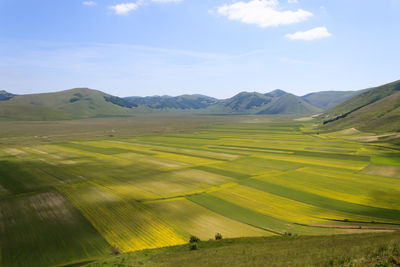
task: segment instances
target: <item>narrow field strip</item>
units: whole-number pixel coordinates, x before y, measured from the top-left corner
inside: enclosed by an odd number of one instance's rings
[[[100,148],[107,149],[121,149],[121,151],[130,151],[128,152],[116,153],[114,154],[133,153],[143,155],[151,156],[157,154],[148,150],[144,150],[132,145],[132,144],[124,142],[114,141],[91,141],[89,142],[74,142],[74,144],[79,144]]]
[[[54,190],[12,198],[0,201],[0,245],[2,252],[0,265],[5,267],[24,266],[52,266],[62,264],[69,262],[89,260],[97,257],[106,255],[110,253],[111,247],[87,220],[59,193]]]
[[[366,162],[357,161],[330,159],[326,158],[322,159],[295,155],[282,156],[275,154],[268,154],[265,153],[256,155],[261,158],[281,161],[292,162],[301,164],[312,165],[317,165],[344,169],[355,170],[361,170],[370,164]]]
[[[106,155],[112,155],[126,153],[130,153],[133,152],[127,149],[117,148],[115,147],[113,148],[99,147],[86,144],[76,143],[61,143],[63,144],[58,144],[58,145],[83,151]]]
[[[188,156],[195,158],[200,158],[207,159],[215,161],[228,161],[228,159],[223,159],[209,156],[203,155],[201,155],[197,153],[191,153],[187,152],[175,151],[167,149],[152,149],[152,151],[154,151],[158,152],[174,154]]]
[[[21,160],[15,160],[11,161],[7,160],[0,160],[0,183],[1,187],[5,189],[10,194],[18,194],[30,192],[37,190],[43,187],[48,187],[49,185],[42,181],[35,170],[30,170],[30,167],[28,163]]]
[[[57,187],[82,213],[104,237],[111,245],[120,249],[125,252],[160,247],[182,244],[186,242],[174,229],[154,213],[138,202],[128,202],[90,183],[79,183],[81,184],[66,185]]]
[[[239,222],[213,212],[184,198],[178,198],[171,200],[165,200],[148,203],[146,205],[175,225],[184,232],[188,239],[192,234],[203,240],[213,239],[216,233],[221,233],[224,237],[229,238],[245,236],[266,236],[271,235],[271,233]]]
[[[330,229],[317,229],[300,225],[292,224],[287,221],[281,220],[272,216],[266,215],[247,208],[243,207],[209,194],[202,194],[198,195],[193,195],[186,198],[202,206],[222,215],[235,220],[270,232],[276,234],[283,234],[287,232],[299,234],[304,233],[312,234],[332,232]]]
[[[283,171],[296,169],[305,166],[301,164],[285,161],[268,159],[264,159],[259,157],[255,157],[251,156],[252,157],[243,157],[239,159],[227,162],[216,164],[210,164],[206,166],[217,169],[226,170],[252,176],[257,175],[263,174],[265,172],[273,170],[279,170]]]
[[[209,165],[207,166],[195,166],[191,168],[193,169],[200,170],[212,173],[229,177],[237,179],[244,179],[252,177],[250,175],[232,171],[231,170],[214,168]]]
[[[203,165],[207,164],[218,163],[222,161],[220,161],[206,158],[180,154],[163,152],[158,152],[160,153],[154,157],[158,158],[167,159],[176,161],[189,164],[196,165]]]
[[[366,221],[369,217],[359,216],[355,215],[322,208],[272,194],[249,187],[241,185],[237,185],[223,189],[210,194],[217,197],[243,207],[283,220],[294,223],[311,225],[327,223],[327,221],[321,218],[341,219],[342,220],[350,218],[357,220],[362,220]]]
[[[378,219],[376,218],[385,219],[390,222],[398,222],[400,217],[400,211],[396,210],[377,208],[347,202],[321,196],[302,191],[297,190],[287,187],[285,187],[262,180],[254,179],[249,179],[240,182],[241,184],[273,194],[308,204],[334,210],[352,214],[356,214],[371,217],[371,221]]]
[[[303,168],[293,171],[287,172],[278,176],[261,176],[257,178],[281,185],[327,197],[368,206],[383,208],[396,209],[400,211],[400,180],[381,177],[369,177],[366,175],[344,172],[333,172],[329,173],[329,170],[325,170],[321,169],[313,170],[313,168]],[[331,187],[333,183],[336,187]],[[357,182],[357,186],[353,185]]]

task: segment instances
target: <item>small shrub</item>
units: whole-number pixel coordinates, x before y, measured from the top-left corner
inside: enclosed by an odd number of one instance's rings
[[[200,242],[200,239],[199,238],[195,236],[191,236],[189,242],[190,243],[195,243]]]
[[[215,235],[215,240],[222,240],[222,234],[218,233],[216,234]]]
[[[190,250],[197,250],[198,249],[198,245],[195,241],[195,243],[191,243],[190,246]]]
[[[342,221],[346,222],[349,222],[349,219],[345,219]]]
[[[292,233],[288,232],[285,232],[284,235],[287,236],[292,236]]]
[[[111,254],[113,255],[117,255],[121,254],[121,253],[120,249],[116,247],[112,247],[111,250]]]
[[[381,262],[378,262],[373,266],[378,267],[389,267],[389,264],[388,263],[384,261],[379,261]]]

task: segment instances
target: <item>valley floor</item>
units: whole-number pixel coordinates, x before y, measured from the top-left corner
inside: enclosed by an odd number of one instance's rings
[[[186,244],[192,234],[203,240],[212,239],[217,232],[225,238],[250,237],[264,237],[254,241],[279,240],[278,236],[312,236],[380,232],[392,232],[400,230],[400,158],[397,145],[389,143],[363,143],[353,137],[365,135],[358,132],[344,133],[319,133],[310,131],[313,122],[258,116],[229,117],[156,117],[147,116],[135,118],[34,123],[31,130],[24,124],[0,131],[0,256],[2,266],[62,266],[91,261],[108,255],[113,251],[128,252]],[[370,242],[381,242],[381,236],[397,240],[398,233],[386,234],[360,235],[360,241],[364,237]],[[339,240],[353,237],[340,236],[335,237],[293,238],[287,240],[297,246],[297,240]],[[185,246],[182,260],[190,261],[192,257],[208,250],[187,254]],[[254,255],[255,265],[260,264],[262,259]],[[240,239],[238,245],[248,239]],[[220,244],[229,244],[229,239]],[[4,122],[11,126],[15,122]]]

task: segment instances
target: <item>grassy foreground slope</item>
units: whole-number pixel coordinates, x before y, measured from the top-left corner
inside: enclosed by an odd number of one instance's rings
[[[272,237],[229,239],[225,240],[200,242],[197,250],[189,251],[189,245],[135,252],[130,254],[111,257],[89,264],[88,267],[129,266],[398,266],[400,262],[400,232],[388,234],[387,233],[371,234],[330,236],[300,237]]]

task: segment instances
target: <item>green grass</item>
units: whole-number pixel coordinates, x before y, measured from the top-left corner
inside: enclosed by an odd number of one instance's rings
[[[48,191],[46,192],[36,193],[0,200],[0,242],[2,266],[47,266],[78,262],[108,254],[111,248],[103,238],[85,218],[60,194],[54,191]]]
[[[188,245],[150,250],[141,251],[129,254],[106,258],[88,265],[88,267],[131,266],[389,266],[394,261],[399,263],[400,257],[400,232],[390,233],[347,235],[303,237],[261,237],[233,239],[225,239],[218,241],[207,241],[199,243],[198,250],[190,251]],[[374,265],[379,263],[382,265]]]

